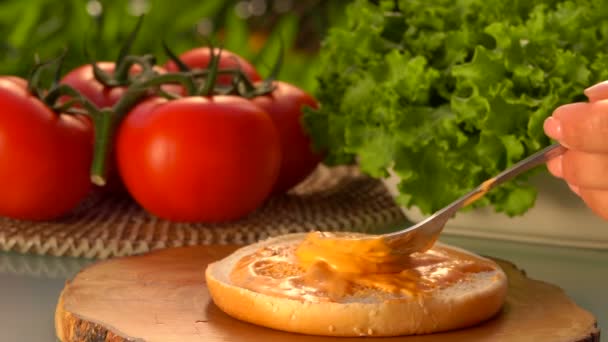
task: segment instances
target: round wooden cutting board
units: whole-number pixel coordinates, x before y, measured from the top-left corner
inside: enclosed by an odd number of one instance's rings
[[[312,342],[336,341],[336,338],[302,335],[283,332],[257,326],[236,320],[225,314],[213,304],[205,284],[204,273],[207,264],[227,255],[237,247],[217,246],[213,245],[165,249],[142,255],[112,259],[88,266],[67,283],[60,296],[55,315],[56,336],[63,342],[82,341],[113,341],[181,342],[200,341],[262,342],[271,341]],[[509,277],[509,292],[505,306],[501,313],[491,320],[472,328],[438,334],[389,338],[339,338],[343,341],[391,341],[412,342],[449,341],[454,342],[485,341],[490,342],[549,341],[599,341],[599,333],[592,315],[578,306],[558,287],[528,278],[524,273],[508,262],[497,260]]]

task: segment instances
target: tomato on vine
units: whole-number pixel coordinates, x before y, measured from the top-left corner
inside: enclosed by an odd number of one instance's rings
[[[99,108],[112,107],[124,96],[128,88],[126,79],[122,81],[126,85],[108,85],[103,83],[95,73],[93,64],[89,63],[73,69],[63,76],[59,83],[68,85],[77,90]],[[117,65],[115,62],[104,61],[95,63],[96,67],[105,73],[109,79],[115,77],[115,72]],[[128,76],[136,76],[142,72],[141,66],[134,64],[129,67]],[[167,73],[165,69],[159,66],[153,66],[154,71],[160,74]]]
[[[90,189],[89,173],[93,151],[93,131],[90,121],[81,116],[56,113],[37,97],[30,93],[27,88],[27,81],[13,77],[1,77],[0,83],[0,168],[0,215],[17,219],[34,220],[48,220],[60,217],[70,212],[86,197]]]
[[[277,178],[281,155],[279,137],[271,119],[261,108],[240,96],[196,96],[170,101],[162,99],[150,99],[136,106],[121,123],[116,140],[118,166],[123,180],[131,195],[148,211],[162,218],[176,221],[195,222],[214,222],[240,219],[253,211],[266,200]]]
[[[318,108],[318,103],[311,95],[291,84],[279,81],[274,81],[273,86],[274,90],[270,94],[254,97],[251,101],[266,111],[272,119],[279,133],[282,155],[282,159],[279,176],[274,188],[274,194],[283,193],[294,187],[310,175],[322,160],[322,156],[313,150],[311,139],[305,130],[301,122],[304,107]]]
[[[187,51],[178,56],[177,59],[173,58],[167,61],[164,66],[169,72],[184,71],[188,69],[208,69],[213,55],[219,54],[219,48],[199,47]],[[240,69],[244,75],[248,77],[250,81],[254,82],[262,80],[261,76],[252,64],[244,58],[233,52],[226,50],[222,50],[218,67],[220,70],[224,69]],[[229,75],[219,75],[216,82],[220,85],[227,85],[231,84],[233,76]],[[169,55],[173,55],[166,47],[165,49]]]
[[[85,64],[74,69],[69,72],[61,79],[60,83],[68,85],[78,90],[81,94],[89,99],[93,103],[100,108],[113,106],[124,94],[127,88],[124,86],[109,87],[100,82],[95,76],[92,64]],[[115,62],[97,62],[97,67],[109,74],[114,74]]]
[[[167,72],[162,68],[154,65],[154,57],[149,55],[139,56],[129,56],[128,54],[135,39],[141,28],[143,21],[143,17],[140,17],[136,25],[124,43],[115,61],[105,61],[97,62],[93,60],[89,63],[82,65],[71,70],[59,80],[59,83],[67,85],[76,90],[93,104],[99,108],[105,108],[114,106],[125,94],[129,85],[132,81],[130,77],[141,75],[145,68],[151,68],[160,73]],[[64,101],[68,99],[68,97],[64,97]]]

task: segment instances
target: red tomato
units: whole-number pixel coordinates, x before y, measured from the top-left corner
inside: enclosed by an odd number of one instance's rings
[[[303,106],[318,108],[318,103],[311,95],[292,85],[284,82],[277,81],[273,83],[277,88],[269,95],[256,97],[252,101],[266,111],[271,117],[278,130],[281,142],[282,160],[279,176],[274,188],[274,193],[284,193],[305,179],[318,165],[322,159],[321,155],[313,152],[311,139],[302,127],[301,121]]]
[[[28,85],[28,81],[22,78],[14,76],[0,76],[0,80],[6,80],[10,81],[20,87],[20,88],[27,89]]]
[[[37,98],[28,93],[25,80],[16,80],[12,78],[0,78],[0,155],[0,215],[17,219],[38,220],[47,220],[57,218],[67,213],[78,205],[87,195],[90,188],[89,171],[92,159],[93,145],[93,134],[90,122],[82,117],[54,113]]]
[[[150,99],[140,104],[124,119],[119,128],[116,141],[118,168],[126,187],[139,204],[156,216],[174,221],[191,222],[213,222],[239,219],[255,210],[266,200],[277,178],[281,155],[278,134],[268,114],[247,100],[236,96],[216,96],[210,97],[188,97],[171,101],[156,98]]]
[[[256,70],[254,66],[242,57],[232,52],[226,50],[222,50],[219,62],[219,69],[235,68],[240,67],[243,72],[253,82],[260,81],[262,78]],[[211,49],[207,47],[200,47],[188,51],[180,55],[179,58],[188,66],[195,69],[203,69],[207,68],[211,59]],[[231,85],[232,75],[222,75],[217,78],[217,83],[223,85]],[[166,70],[173,72],[179,71],[178,67],[173,61],[169,60],[165,65]],[[214,49],[214,53],[219,53],[219,49]]]

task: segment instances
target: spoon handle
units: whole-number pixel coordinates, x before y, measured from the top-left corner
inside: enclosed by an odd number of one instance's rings
[[[485,195],[488,191],[499,185],[512,179],[519,175],[552,159],[563,154],[567,149],[558,143],[556,143],[547,147],[520,161],[500,173],[494,177],[484,182],[474,190],[462,197],[454,203],[457,210],[474,202]]]
[[[403,253],[412,253],[418,251],[424,251],[435,241],[446,223],[458,210],[474,202],[482,197],[491,189],[511,179],[564,153],[567,149],[559,144],[554,144],[524,159],[490,179],[486,181],[468,193],[438,211],[424,220],[412,226],[385,235],[385,239],[389,245],[393,246]]]
[[[522,160],[494,177],[493,185],[498,185],[507,181],[522,173],[542,164],[554,158],[563,154],[567,149],[559,144],[554,144]]]

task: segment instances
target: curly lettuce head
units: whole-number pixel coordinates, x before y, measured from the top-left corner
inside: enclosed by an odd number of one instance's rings
[[[346,24],[331,30],[323,43],[316,95],[323,106],[317,111],[308,110],[303,120],[317,147],[327,152],[326,163],[331,165],[357,162],[363,171],[374,177],[385,177],[390,168],[401,177],[399,203],[408,207],[415,206],[425,213],[434,212],[500,171],[550,143],[542,128],[543,121],[559,105],[584,99],[582,93],[585,88],[608,77],[608,20],[608,9],[603,0],[532,1],[440,0],[365,1],[357,0],[348,7]],[[474,206],[493,206],[495,210],[511,216],[523,214],[535,203],[536,191],[523,176],[492,191]]]

